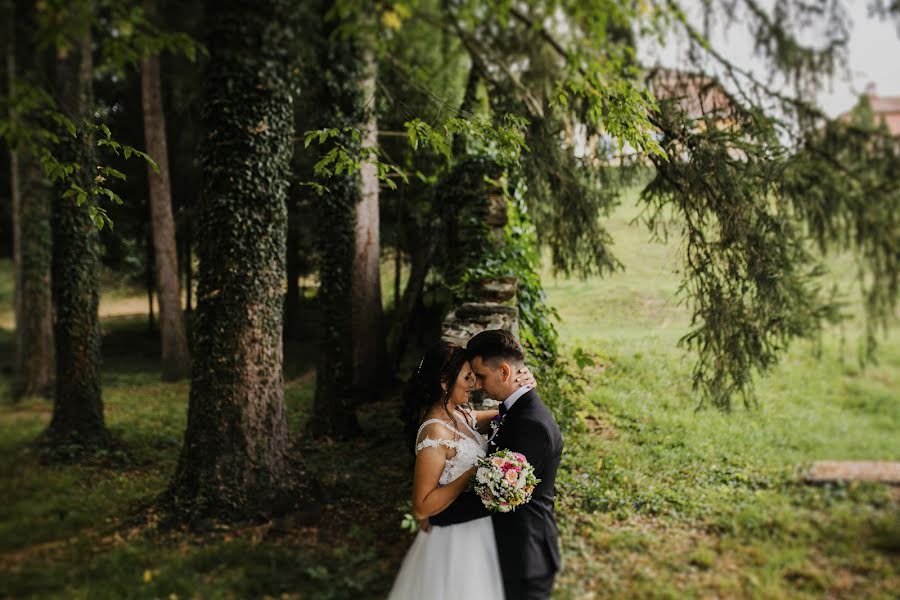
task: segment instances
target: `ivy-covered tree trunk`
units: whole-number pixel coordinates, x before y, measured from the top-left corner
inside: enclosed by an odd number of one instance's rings
[[[51,188],[43,173],[37,155],[27,143],[10,144],[10,167],[13,231],[15,342],[14,368],[11,394],[14,399],[30,395],[51,395],[54,370],[54,351],[51,292],[51,265],[52,239],[50,219]],[[32,31],[30,15],[26,15],[23,4],[9,1],[7,5],[8,33],[7,69],[10,95],[15,94],[18,78],[29,79],[35,66],[35,49],[29,40]],[[14,127],[30,127],[25,119],[11,108],[10,120]]]
[[[375,401],[380,398],[380,390],[387,374],[386,355],[386,338],[384,326],[380,271],[379,202],[379,181],[375,161],[368,159],[362,162],[360,173],[361,184],[359,201],[356,212],[355,245],[352,302],[354,387],[357,400]],[[376,77],[377,72],[374,54],[369,47],[362,52],[362,79],[360,83],[363,105],[362,122],[363,150],[377,148],[377,120],[375,112]]]
[[[288,497],[293,503],[303,499],[290,489],[302,484],[291,468],[282,371],[283,286],[285,278],[286,202],[293,131],[288,43],[291,3],[286,0],[265,0],[251,4],[234,0],[208,3],[209,38],[207,43],[210,52],[203,114],[204,146],[201,155],[204,183],[196,231],[200,264],[194,340],[194,358],[187,427],[178,467],[167,498],[179,519],[249,520],[272,512]]]
[[[72,198],[55,199],[53,210],[53,255],[52,286],[55,311],[56,373],[56,393],[52,418],[47,434],[50,441],[56,445],[73,443],[85,447],[103,445],[107,440],[101,395],[100,362],[101,339],[98,312],[100,277],[100,256],[99,233],[83,207],[78,207]],[[90,5],[86,2],[76,2],[67,7],[66,17],[78,30],[70,39],[60,43],[57,49],[57,93],[63,112],[79,125],[78,136],[64,140],[59,149],[60,159],[79,165],[74,180],[84,190],[90,190],[95,167],[93,136],[82,125],[82,120],[90,117],[93,103],[92,80],[93,68],[90,23]]]
[[[155,281],[159,307],[159,318],[162,354],[162,380],[173,381],[187,377],[190,370],[190,361],[181,307],[181,292],[177,266],[178,261],[171,195],[171,187],[164,113],[163,109],[160,79],[160,58],[158,54],[148,54],[141,61],[141,89],[146,151],[156,162],[159,168],[158,174],[148,166],[149,198],[154,255]],[[157,10],[157,0],[144,0],[144,11],[147,18],[155,18]]]
[[[334,176],[327,181],[328,189],[317,203],[320,258],[320,285],[318,295],[322,324],[314,403],[314,417],[310,426],[314,434],[343,437],[355,434],[358,429],[354,408],[354,372],[353,281],[356,233],[356,211],[361,192],[359,173],[349,176]],[[326,16],[331,10],[329,2],[321,2],[320,13],[323,25],[316,47],[324,94],[320,119],[321,126],[342,129],[360,127],[365,101],[360,84],[364,73],[362,61],[353,38],[335,31],[340,23]],[[344,133],[339,141],[351,152],[358,155],[360,144]]]

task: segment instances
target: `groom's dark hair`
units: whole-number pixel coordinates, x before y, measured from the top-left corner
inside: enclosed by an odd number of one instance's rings
[[[523,349],[515,337],[509,331],[499,329],[495,330],[485,330],[474,336],[467,344],[466,351],[470,360],[480,356],[484,362],[495,368],[502,361],[513,363],[523,362],[525,357]]]

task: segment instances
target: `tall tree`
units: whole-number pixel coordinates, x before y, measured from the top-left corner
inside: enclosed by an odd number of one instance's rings
[[[353,435],[358,429],[355,413],[354,374],[353,280],[355,252],[357,206],[361,193],[359,171],[332,177],[327,181],[327,189],[316,204],[320,259],[320,285],[318,295],[322,324],[314,403],[315,418],[311,424],[313,432],[320,435],[341,436]],[[322,1],[319,5],[321,25],[316,41],[316,62],[322,74],[324,100],[319,115],[319,126],[334,128],[339,132],[334,142],[343,147],[351,157],[360,157],[360,136],[353,135],[362,122],[365,100],[360,83],[364,76],[364,64],[354,37],[341,30],[342,21],[332,14],[331,3]]]
[[[55,311],[56,371],[56,393],[52,418],[47,434],[52,443],[63,444],[72,442],[87,447],[103,444],[107,440],[101,395],[100,362],[100,331],[98,311],[100,276],[100,251],[98,230],[88,218],[86,211],[68,198],[58,198],[53,207],[53,261],[52,284]],[[59,151],[62,160],[77,165],[74,181],[89,196],[95,174],[94,138],[87,124],[93,105],[93,70],[91,25],[93,17],[93,3],[87,0],[68,3],[60,14],[66,24],[65,35],[57,38],[57,93],[61,109],[76,125],[78,134],[63,141]]]
[[[195,352],[186,432],[177,470],[167,495],[173,510],[184,518],[244,519],[263,514],[299,483],[291,469],[283,384],[282,318],[287,212],[285,202],[289,180],[293,130],[290,81],[289,39],[292,3],[286,0],[267,0],[251,3],[230,0],[207,3],[209,60],[202,117],[205,133],[201,162],[204,173],[204,186],[197,222],[198,251],[200,262],[194,345]]]
[[[312,172],[318,157],[316,153],[305,148],[303,138],[299,134],[322,126],[320,115],[321,108],[326,101],[323,95],[323,85],[315,54],[317,44],[311,42],[320,34],[317,24],[317,7],[312,3],[305,7],[298,37],[304,41],[294,47],[302,67],[297,74],[293,100],[295,130],[299,133],[295,137],[295,149],[292,160],[292,171],[294,176],[288,200],[287,282],[285,300],[285,338],[299,337],[304,330],[302,305],[303,301],[300,277],[317,271],[317,249],[319,245],[316,206],[318,198],[313,190],[306,184],[313,178]]]
[[[23,138],[16,139],[10,142],[10,164],[13,232],[15,337],[15,352],[12,391],[13,398],[29,395],[51,395],[54,371],[54,347],[52,313],[51,270],[52,243],[50,221],[51,188],[40,166],[37,148]],[[40,66],[39,56],[32,39],[34,28],[33,8],[30,3],[9,0],[6,4],[8,32],[7,69],[11,102],[9,119],[12,132],[32,126],[28,114],[18,114],[16,96],[24,92]]]
[[[373,154],[377,147],[378,126],[375,100],[377,77],[376,63],[373,48],[369,46],[361,49],[360,93],[363,101],[359,125],[362,132],[361,146],[363,158],[360,170],[360,195],[356,209],[355,242],[352,288],[352,324],[354,388],[357,400],[377,400],[387,372],[386,357],[386,334],[384,326],[380,266],[379,181]]]
[[[173,381],[186,377],[190,370],[190,359],[181,308],[181,290],[178,275],[178,262],[173,213],[165,118],[162,102],[160,75],[160,57],[158,53],[148,52],[142,58],[140,67],[141,91],[146,149],[158,166],[158,173],[148,165],[149,198],[154,255],[155,279],[159,308],[159,317],[162,353],[162,380]],[[154,20],[157,15],[157,0],[143,0],[144,12],[147,19]]]

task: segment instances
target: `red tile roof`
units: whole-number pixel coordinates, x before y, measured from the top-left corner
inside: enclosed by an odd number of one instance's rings
[[[877,113],[900,113],[900,97],[881,97],[873,95],[869,95],[868,99],[872,110]]]
[[[881,97],[871,93],[866,95],[870,106],[875,116],[876,123],[884,122],[887,127],[892,136],[900,136],[900,97],[896,96],[890,97]],[[842,114],[839,118],[844,119],[849,119],[852,112],[852,109]]]

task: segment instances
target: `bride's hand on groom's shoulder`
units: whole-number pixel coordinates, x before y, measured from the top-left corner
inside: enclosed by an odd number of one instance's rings
[[[515,381],[518,385],[519,388],[526,387],[530,387],[534,390],[537,386],[537,382],[533,375],[527,366],[523,366],[518,372]]]

